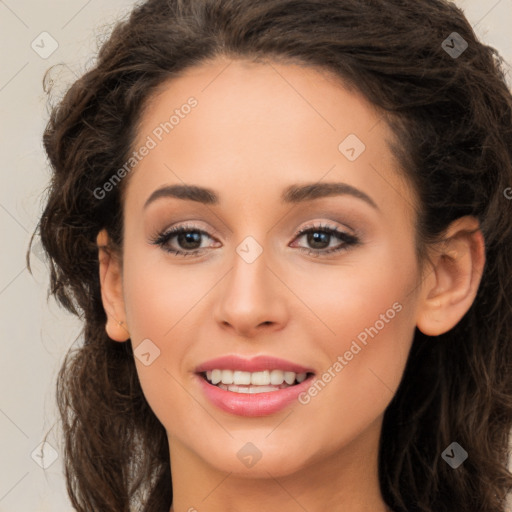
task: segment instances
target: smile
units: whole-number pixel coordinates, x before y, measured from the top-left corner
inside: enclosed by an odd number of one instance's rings
[[[221,369],[213,369],[203,373],[204,378],[210,383],[230,392],[252,394],[277,391],[303,382],[307,377],[307,372],[297,373],[290,371],[284,371],[279,369],[251,372],[239,370]]]
[[[309,388],[316,374],[313,369],[294,362],[268,355],[260,355],[248,359],[237,354],[231,354],[204,362],[195,368],[196,380],[203,395],[210,404],[223,411],[240,416],[250,417],[270,415],[283,409],[297,401],[300,394]]]

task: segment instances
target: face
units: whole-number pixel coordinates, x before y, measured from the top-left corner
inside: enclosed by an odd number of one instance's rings
[[[321,71],[294,65],[218,60],[190,70],[166,84],[148,105],[139,128],[136,149],[146,145],[128,181],[124,201],[124,234],[122,283],[123,315],[136,355],[135,364],[146,399],[168,433],[172,455],[186,453],[219,470],[250,475],[288,475],[304,467],[352,450],[376,449],[382,417],[401,380],[414,333],[418,294],[419,266],[415,255],[413,193],[402,178],[389,148],[392,132],[368,102]],[[227,388],[234,369],[239,392],[205,382],[204,371],[225,369],[205,374],[215,381],[223,377]],[[212,192],[192,199],[171,186],[197,186]],[[261,453],[261,461],[250,468],[241,462],[245,454]],[[241,357],[221,362],[208,362],[226,356]],[[272,384],[290,378],[292,386]],[[247,371],[255,393],[248,393]]]

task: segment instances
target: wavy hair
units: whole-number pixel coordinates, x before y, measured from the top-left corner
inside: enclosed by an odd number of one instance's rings
[[[60,101],[52,106],[43,139],[53,174],[37,230],[50,265],[50,294],[84,322],[83,343],[68,351],[58,376],[56,390],[65,443],[64,461],[68,493],[76,511],[129,512],[168,512],[172,502],[169,450],[165,429],[147,404],[138,380],[131,343],[112,342],[105,332],[106,315],[101,302],[96,235],[105,227],[113,241],[113,250],[122,250],[122,197],[127,178],[99,201],[94,193],[129,159],[144,108],[156,90],[181,72],[217,56],[298,63],[333,72],[349,88],[359,91],[381,112],[399,142],[394,149],[404,175],[417,194],[417,234],[420,259],[425,256],[427,245],[439,239],[452,220],[471,214],[479,220],[485,241],[486,263],[478,292],[470,309],[452,330],[432,338],[417,330],[400,386],[385,412],[379,450],[379,481],[384,500],[396,512],[451,512],[462,509],[483,512],[504,512],[512,481],[508,465],[512,419],[512,188],[512,99],[499,52],[479,41],[460,8],[445,0],[147,0],[118,22],[100,49],[95,66],[74,82]],[[442,460],[442,452],[455,440],[470,454],[456,471]],[[454,47],[453,31],[469,44],[459,57],[449,54],[445,39]]]

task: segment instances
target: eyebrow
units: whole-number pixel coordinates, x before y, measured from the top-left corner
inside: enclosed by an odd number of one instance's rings
[[[297,204],[320,198],[329,197],[339,195],[349,195],[355,197],[364,201],[375,209],[379,210],[378,206],[367,194],[356,188],[345,183],[333,182],[328,183],[313,183],[288,186],[283,192],[281,196],[281,202],[291,204]],[[149,196],[144,205],[144,210],[151,203],[161,198],[174,198],[193,201],[209,205],[218,205],[220,201],[219,197],[214,190],[194,185],[188,185],[176,184],[162,187],[156,190]]]

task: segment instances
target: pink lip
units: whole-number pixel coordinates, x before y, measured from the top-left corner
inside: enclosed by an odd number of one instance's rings
[[[224,369],[238,370],[252,372],[277,369],[299,373],[314,373],[313,369],[302,366],[282,359],[269,356],[257,356],[250,359],[245,359],[236,355],[229,355],[204,362],[196,368],[196,373],[206,372],[207,370]]]
[[[220,409],[226,412],[241,416],[250,417],[255,417],[269,415],[277,412],[283,409],[298,399],[298,396],[309,388],[315,376],[311,375],[301,383],[275,391],[253,394],[246,394],[233,392],[222,389],[208,382],[203,376],[198,374],[197,377],[200,386],[207,399]]]
[[[202,374],[209,370],[220,369],[238,370],[252,372],[276,369],[298,373],[314,373],[313,369],[288,361],[279,358],[268,356],[259,356],[249,359],[245,359],[236,355],[230,355],[210,360],[200,364],[196,369],[197,377],[201,388],[207,399],[220,409],[227,412],[241,416],[250,417],[264,416],[278,412],[298,399],[299,394],[307,390],[315,376],[311,375],[301,383],[275,391],[253,394],[238,393],[222,389],[208,382]]]

